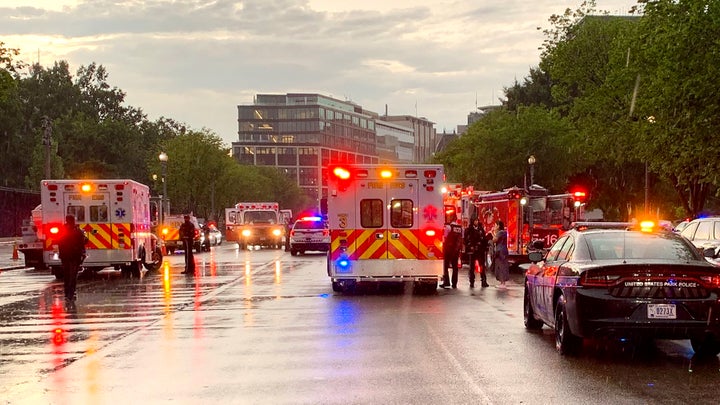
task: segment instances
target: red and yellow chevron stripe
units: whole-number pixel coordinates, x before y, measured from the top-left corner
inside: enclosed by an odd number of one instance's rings
[[[435,260],[441,259],[442,244],[439,238],[433,238],[430,247],[420,238],[421,231],[417,229],[403,230],[378,230],[358,229],[354,230],[347,229],[343,230],[333,230],[331,237],[331,257],[334,261],[344,255],[351,260],[384,259],[402,259]],[[399,234],[399,238],[389,237],[391,232]],[[382,234],[382,238],[377,238],[377,234]]]
[[[88,240],[86,244],[86,249],[132,249],[131,224],[127,223],[110,224],[106,223],[89,223],[85,224],[79,224],[80,228],[84,231]],[[45,241],[45,248],[49,250],[60,241],[56,238],[48,237]]]

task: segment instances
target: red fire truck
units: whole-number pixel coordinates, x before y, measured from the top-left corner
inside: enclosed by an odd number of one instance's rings
[[[513,264],[527,263],[527,254],[532,242],[542,240],[545,248],[549,248],[565,230],[570,228],[571,223],[584,220],[584,193],[549,194],[547,189],[534,184],[527,190],[516,187],[509,188],[499,192],[476,192],[464,193],[462,212],[463,223],[479,217],[486,231],[490,232],[497,220],[502,220],[508,233],[508,241],[509,261]]]

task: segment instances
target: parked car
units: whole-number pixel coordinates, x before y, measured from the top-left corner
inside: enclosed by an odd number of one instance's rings
[[[329,251],[330,245],[330,235],[328,225],[319,217],[304,217],[297,220],[294,224],[290,232],[290,251],[293,256],[308,251]]]
[[[536,251],[529,254],[530,264],[526,273],[524,295],[524,321],[526,329],[537,330],[546,325],[554,329],[557,350],[562,354],[573,354],[579,351],[585,338],[607,337],[641,342],[653,339],[690,339],[695,354],[715,356],[720,352],[720,268],[711,265],[688,240],[673,232],[634,227],[630,224],[598,224],[578,224],[559,238],[546,255]]]
[[[688,239],[699,249],[712,248],[717,250],[720,245],[720,217],[705,217],[692,220],[684,227],[680,234]]]
[[[200,240],[203,251],[209,251],[211,246],[216,246],[222,244],[222,233],[213,222],[201,225],[200,234]]]

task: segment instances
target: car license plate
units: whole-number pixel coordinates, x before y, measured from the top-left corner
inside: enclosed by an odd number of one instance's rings
[[[648,319],[676,319],[676,304],[648,304]]]

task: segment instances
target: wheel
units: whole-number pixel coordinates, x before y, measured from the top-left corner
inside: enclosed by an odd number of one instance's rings
[[[526,329],[533,330],[538,330],[542,328],[544,323],[541,321],[535,318],[531,303],[529,289],[526,283],[524,291],[524,324]]]
[[[168,248],[168,250],[167,250],[169,255],[173,255],[175,251],[175,248]]]
[[[155,271],[159,269],[161,265],[163,260],[162,251],[160,247],[156,247],[152,254],[151,261],[149,262],[144,262],[143,264],[148,271]]]
[[[238,248],[239,250],[243,250],[245,249],[245,245],[242,243],[238,242]]]
[[[561,355],[573,355],[578,353],[582,345],[582,338],[573,335],[569,327],[565,304],[565,299],[562,295],[558,300],[555,313],[555,334],[556,348]]]
[[[141,278],[141,275],[142,265],[140,261],[135,261],[131,263],[130,268],[130,272],[132,277],[137,278]]]
[[[63,268],[58,266],[52,266],[51,269],[51,273],[55,276],[56,280],[63,280],[64,278]]]
[[[332,284],[332,288],[334,292],[341,292],[343,291],[342,284],[338,282],[333,281]]]
[[[292,256],[296,256],[298,255],[298,251],[294,249],[291,248],[290,252]]]
[[[698,356],[705,357],[710,357],[717,356],[720,352],[720,341],[714,336],[710,334],[704,335],[706,336],[691,339],[691,345],[694,351]]]

